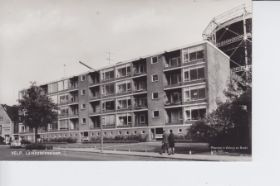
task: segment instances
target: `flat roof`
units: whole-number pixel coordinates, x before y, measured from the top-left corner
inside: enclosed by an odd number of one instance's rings
[[[230,57],[227,55],[222,51],[218,48],[212,43],[206,40],[202,40],[202,41],[190,43],[185,45],[167,50],[141,56],[132,59],[120,61],[113,64],[108,65],[92,70],[88,70],[83,73],[81,73],[74,75],[66,77],[61,78],[61,79],[50,81],[45,83],[41,83],[37,86],[41,86],[49,84],[54,83],[61,81],[70,79],[74,77],[88,74],[88,73],[102,70],[106,70],[106,69],[121,65],[122,65],[136,61],[147,58],[160,55],[166,53],[166,52],[170,52],[196,46],[196,45],[207,44],[211,45],[213,47],[222,54],[228,58]],[[22,91],[26,89],[21,90]]]

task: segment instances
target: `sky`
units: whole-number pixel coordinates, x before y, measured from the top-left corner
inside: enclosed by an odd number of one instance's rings
[[[205,28],[212,18],[230,9],[242,4],[249,4],[250,0],[132,0],[27,0],[0,0],[0,104],[17,104],[18,91],[30,86],[30,81],[35,81],[39,84],[45,83],[89,71],[77,61],[81,61],[95,68],[100,68],[109,64],[108,51],[111,55],[110,64],[128,60],[178,47],[202,40],[202,33]]]

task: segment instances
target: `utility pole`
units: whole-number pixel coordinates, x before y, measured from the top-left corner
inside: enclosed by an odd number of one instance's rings
[[[63,77],[65,78],[66,77],[65,74],[66,68],[66,64],[63,64]]]
[[[109,54],[108,55],[108,57],[106,58],[108,61],[110,66],[111,60],[111,52],[109,51],[105,53]]]
[[[248,82],[248,58],[247,43],[248,35],[247,37],[246,22],[246,10],[244,6],[243,21],[243,32],[244,30],[243,35],[244,48],[245,54],[245,73],[246,85]]]

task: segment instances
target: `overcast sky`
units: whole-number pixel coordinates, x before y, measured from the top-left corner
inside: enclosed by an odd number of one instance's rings
[[[0,103],[17,104],[18,91],[29,86],[31,81],[36,81],[38,84],[60,79],[64,77],[82,73],[88,71],[85,67],[77,63],[80,60],[96,68],[108,65],[108,51],[110,51],[112,59],[111,64],[118,62],[177,47],[202,40],[202,32],[212,18],[217,15],[238,5],[251,2],[247,0],[160,0],[114,0],[108,1],[84,0],[0,0]]]

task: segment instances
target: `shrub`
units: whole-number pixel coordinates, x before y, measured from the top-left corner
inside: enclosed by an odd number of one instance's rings
[[[217,135],[217,130],[209,125],[206,124],[205,121],[198,121],[191,126],[187,135],[187,139],[188,138],[195,141],[201,142],[205,142],[212,143],[215,139]]]
[[[76,138],[66,137],[61,137],[63,138],[58,138],[48,139],[45,141],[44,139],[44,142],[60,143],[76,143],[77,141],[77,139]]]
[[[22,139],[21,142],[21,144],[31,144],[31,142],[25,139]]]
[[[4,139],[1,135],[0,138],[0,144],[4,144]]]
[[[108,143],[131,143],[140,142],[144,142],[148,140],[148,135],[146,134],[141,134],[137,135],[117,135],[113,137],[103,137],[103,142]],[[96,143],[101,141],[100,137],[91,137],[89,141],[90,142],[94,142]]]
[[[41,143],[36,144],[32,143],[33,144],[27,144],[25,148],[27,150],[51,150],[54,148],[52,146],[44,144],[39,144]]]

